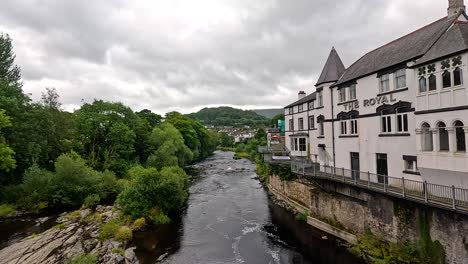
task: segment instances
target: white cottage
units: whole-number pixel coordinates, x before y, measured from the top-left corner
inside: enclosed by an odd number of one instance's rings
[[[286,144],[290,149],[292,156],[298,159],[307,159],[322,165],[354,171],[352,176],[361,178],[368,173],[417,180],[426,180],[431,183],[468,188],[468,157],[467,153],[468,121],[468,91],[465,86],[468,82],[468,21],[463,0],[449,0],[448,16],[434,22],[372,51],[366,54],[346,69],[334,47],[331,52],[316,86],[316,91],[307,96],[304,92],[299,93],[299,100],[285,107],[286,131]],[[384,177],[377,177],[378,182],[384,181]]]

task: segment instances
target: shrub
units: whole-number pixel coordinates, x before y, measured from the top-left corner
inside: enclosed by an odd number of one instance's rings
[[[92,254],[83,254],[66,261],[66,264],[97,264],[98,262],[98,258],[96,255]]]
[[[299,221],[303,221],[306,222],[307,220],[307,216],[308,218],[307,214],[301,213],[297,213],[295,217],[295,219]]]
[[[118,196],[117,203],[121,206],[124,213],[130,216],[134,219],[149,216],[149,212],[151,208],[158,208],[164,213],[174,211],[182,207],[188,195],[186,190],[187,182],[187,175],[181,169],[172,167],[164,168],[159,172],[153,168],[147,169],[140,167],[131,171],[135,172],[134,179],[131,185]]]
[[[133,237],[133,233],[131,228],[127,226],[120,226],[115,233],[115,240],[126,243],[127,242],[131,241]]]
[[[114,237],[119,228],[123,225],[123,221],[120,219],[113,219],[108,222],[102,225],[100,232],[99,239],[102,240],[106,240]]]
[[[166,215],[161,210],[154,208],[153,208],[149,210],[148,214],[148,218],[152,223],[156,225],[161,224],[166,224],[170,223],[170,218]]]
[[[136,231],[142,230],[145,227],[146,223],[146,219],[143,217],[137,219],[133,222],[132,227],[132,229]]]
[[[0,218],[3,217],[7,217],[12,216],[16,214],[16,210],[14,206],[9,204],[4,204],[0,205]]]
[[[86,197],[83,203],[83,206],[86,208],[92,208],[98,205],[100,201],[101,198],[100,197],[98,194],[91,194]]]

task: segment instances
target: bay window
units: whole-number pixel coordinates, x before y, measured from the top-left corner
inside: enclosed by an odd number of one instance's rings
[[[301,151],[302,152],[307,150],[306,138],[299,138],[299,151]]]
[[[443,88],[448,88],[452,86],[451,79],[451,73],[447,70],[445,70],[442,75]]]
[[[433,74],[432,74],[428,77],[429,83],[429,91],[433,91],[437,90],[437,79],[435,75]]]
[[[427,81],[425,77],[421,77],[419,80],[419,92],[422,93],[426,92],[427,90]]]
[[[461,68],[457,67],[453,72],[454,84],[454,86],[458,86],[463,84],[463,73]]]

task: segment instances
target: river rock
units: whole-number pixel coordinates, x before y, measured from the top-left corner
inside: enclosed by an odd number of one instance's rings
[[[102,223],[84,220],[94,213],[89,209],[82,209],[77,217],[71,217],[68,215],[61,215],[58,221],[60,224],[38,235],[31,236],[5,248],[0,251],[0,263],[11,264],[15,263],[28,264],[53,264],[64,263],[69,259],[82,254],[87,253],[97,254],[99,257],[99,263],[118,264],[137,264],[138,262],[134,252],[134,248],[125,249],[123,244],[114,240],[98,241],[99,231]],[[108,206],[109,207],[98,207],[107,217],[107,221],[119,216],[120,212]],[[117,252],[125,252],[124,257]],[[38,221],[48,221],[43,219],[38,219]]]

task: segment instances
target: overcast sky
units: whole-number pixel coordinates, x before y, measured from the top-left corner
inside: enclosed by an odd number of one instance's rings
[[[369,51],[446,15],[447,0],[213,0],[0,0],[0,32],[8,33],[13,39],[17,62],[22,70],[25,91],[38,100],[45,87],[55,87],[58,91],[65,109],[72,110],[79,107],[82,102],[92,102],[94,98],[112,101],[120,101],[136,110],[147,108],[161,114],[174,110],[186,113],[198,110],[206,106],[228,105],[248,109],[257,108],[282,107],[297,99],[298,90],[312,91],[330,50],[334,45],[346,67]]]

